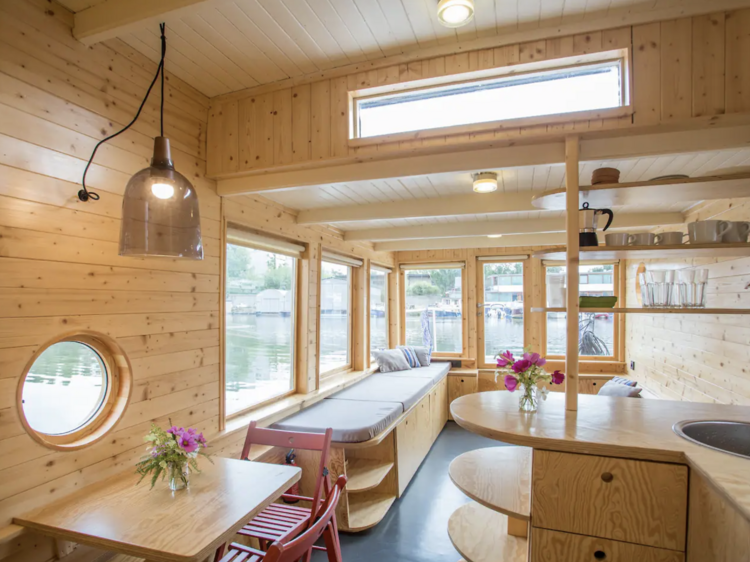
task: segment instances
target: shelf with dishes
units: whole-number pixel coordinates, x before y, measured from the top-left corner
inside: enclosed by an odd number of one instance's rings
[[[645,307],[643,308],[579,308],[579,313],[588,313],[603,314],[607,313],[622,314],[626,313],[629,314],[635,313],[646,314],[698,314],[721,315],[737,314],[742,315],[750,314],[750,309],[718,308],[683,308],[671,307],[667,308]],[[533,313],[563,313],[567,312],[567,308],[563,307],[533,307],[529,310]]]
[[[625,246],[600,246],[580,247],[580,261],[595,260],[628,259],[656,259],[672,257],[684,258],[693,257],[735,257],[750,256],[750,243],[737,242],[731,243],[693,244],[671,245]],[[561,261],[566,259],[566,250],[559,248],[535,252],[532,257],[546,260]]]
[[[692,178],[676,177],[628,183],[604,183],[588,186],[581,186],[579,195],[580,205],[587,201],[591,207],[653,204],[662,202],[671,203],[675,201],[695,201],[725,199],[750,196],[750,172],[717,176],[711,176]],[[532,205],[537,208],[548,210],[566,210],[566,188],[560,187],[543,192],[532,199]]]

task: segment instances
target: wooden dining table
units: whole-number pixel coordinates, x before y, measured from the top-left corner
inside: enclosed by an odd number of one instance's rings
[[[105,550],[138,557],[155,562],[200,562],[213,555],[219,546],[231,540],[239,529],[301,478],[301,470],[296,467],[214,457],[213,464],[203,460],[200,473],[191,474],[189,488],[172,492],[165,481],[158,481],[152,490],[148,478],[138,484],[138,475],[130,471],[89,486],[36,510],[14,518],[16,524],[55,538],[88,545]]]

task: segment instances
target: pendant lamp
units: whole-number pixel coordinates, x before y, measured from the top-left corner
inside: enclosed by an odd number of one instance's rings
[[[104,139],[96,145],[83,174],[82,189],[77,193],[80,201],[99,200],[99,195],[87,189],[85,183],[86,174],[100,145],[129,129],[137,120],[157,79],[161,74],[161,103],[160,112],[161,134],[155,138],[153,155],[150,166],[134,174],[127,183],[123,199],[119,252],[120,256],[203,259],[203,255],[198,198],[194,187],[187,178],[175,170],[171,155],[169,139],[164,136],[164,68],[166,48],[165,23],[160,25],[161,33],[161,60],[143,101],[132,121],[123,129]]]

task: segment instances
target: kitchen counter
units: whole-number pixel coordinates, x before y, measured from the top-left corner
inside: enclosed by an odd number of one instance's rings
[[[551,393],[546,402],[541,402],[537,413],[529,414],[518,411],[518,393],[496,391],[467,395],[453,401],[450,408],[454,419],[460,426],[474,433],[508,443],[544,450],[684,464],[703,475],[728,502],[750,522],[750,460],[706,448],[681,438],[672,431],[672,424],[684,420],[711,420],[750,421],[750,407],[658,400],[607,397],[594,395],[579,395],[579,411],[571,412],[565,410],[564,393]]]

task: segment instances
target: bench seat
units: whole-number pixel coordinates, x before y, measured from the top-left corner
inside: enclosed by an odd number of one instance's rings
[[[283,430],[316,433],[324,433],[327,428],[332,428],[332,438],[333,442],[350,443],[358,443],[367,441],[375,437],[387,428],[404,412],[403,405],[399,402],[386,402],[374,401],[364,402],[352,400],[339,400],[333,397],[324,400],[291,416],[272,425],[273,428]]]
[[[322,433],[329,427],[333,429],[332,440],[339,443],[360,443],[372,439],[389,427],[401,415],[417,403],[438,383],[447,375],[451,368],[451,362],[433,362],[430,366],[414,369],[389,373],[376,373],[364,380],[347,388],[316,404],[272,425],[273,428],[294,431]]]

